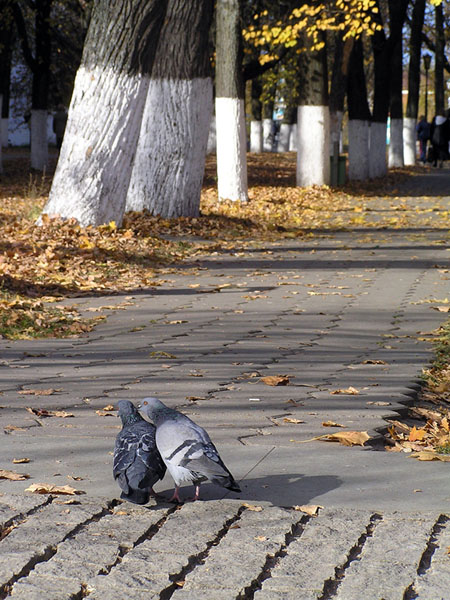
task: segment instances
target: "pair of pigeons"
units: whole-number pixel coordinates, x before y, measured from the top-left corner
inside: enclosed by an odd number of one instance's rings
[[[153,489],[154,484],[163,478],[167,467],[175,483],[175,491],[170,501],[180,502],[179,487],[184,482],[192,482],[195,486],[194,500],[198,500],[200,484],[208,479],[216,484],[236,492],[241,491],[234,478],[221,459],[207,432],[183,414],[166,406],[156,398],[145,398],[136,408],[132,402],[123,399],[118,402],[119,415],[122,421],[122,431],[118,434],[115,444],[113,474],[122,490],[121,498],[139,504],[147,503],[151,495],[156,495]]]

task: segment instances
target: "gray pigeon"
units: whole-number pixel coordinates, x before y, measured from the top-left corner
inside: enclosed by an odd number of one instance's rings
[[[144,417],[153,421],[156,426],[156,445],[175,483],[175,491],[170,501],[180,501],[179,494],[179,485],[184,482],[192,482],[195,486],[195,492],[194,501],[199,498],[200,483],[208,479],[216,484],[236,492],[241,491],[234,478],[221,459],[217,450],[206,431],[186,416],[181,413],[166,406],[156,398],[146,398],[138,405],[138,409]]]
[[[133,403],[127,400],[119,400],[118,405],[119,415],[122,421],[122,429],[116,438],[114,454],[113,475],[122,490],[121,498],[137,504],[145,504],[149,501],[150,495],[156,495],[152,486],[159,480],[163,478],[166,471],[166,467],[156,446],[155,439],[155,427],[141,417]]]

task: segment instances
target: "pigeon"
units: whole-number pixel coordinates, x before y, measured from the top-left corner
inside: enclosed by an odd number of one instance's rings
[[[156,446],[155,439],[156,428],[141,417],[133,403],[127,400],[119,400],[118,405],[119,415],[122,421],[122,429],[116,439],[114,452],[113,475],[122,490],[121,498],[137,504],[145,504],[149,501],[150,495],[157,496],[153,490],[153,485],[164,477],[166,471],[166,467]]]
[[[194,501],[199,499],[200,484],[208,479],[218,485],[236,492],[241,491],[238,485],[220,457],[218,452],[206,431],[182,413],[168,407],[156,398],[146,398],[138,405],[138,409],[145,419],[150,419],[156,426],[156,445],[175,483],[175,491],[170,501],[181,502],[179,495],[180,484],[184,482],[192,482],[195,487]]]

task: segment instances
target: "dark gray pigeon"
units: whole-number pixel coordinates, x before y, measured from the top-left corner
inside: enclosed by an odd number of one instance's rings
[[[171,500],[180,502],[179,493],[179,485],[184,482],[192,482],[195,486],[195,493],[194,500],[198,500],[200,484],[208,479],[218,485],[236,492],[242,491],[221,459],[217,450],[206,431],[186,416],[181,413],[166,406],[156,398],[146,398],[138,405],[138,409],[145,418],[149,418],[156,426],[156,445],[175,483],[175,490]]]
[[[121,498],[137,504],[145,504],[149,501],[150,495],[156,495],[152,486],[159,480],[163,478],[166,471],[166,467],[156,446],[155,439],[155,427],[141,417],[133,403],[127,400],[119,400],[118,405],[119,415],[122,421],[122,429],[116,438],[114,454],[113,475],[122,490]]]

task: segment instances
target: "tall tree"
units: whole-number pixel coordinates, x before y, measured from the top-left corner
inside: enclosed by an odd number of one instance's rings
[[[403,49],[402,40],[400,37],[394,46],[392,54],[390,80],[390,136],[388,161],[389,167],[401,167],[404,165],[403,152],[403,98],[402,94],[403,90]]]
[[[368,102],[364,62],[363,43],[361,38],[354,41],[350,57],[347,85],[348,122],[349,154],[348,153],[349,165],[348,172],[350,180],[364,180],[368,178],[370,165],[369,158],[369,127],[371,116]]]
[[[247,144],[245,122],[245,91],[242,70],[242,51],[241,32],[242,28],[240,0],[217,0],[216,5],[216,100],[215,104],[216,114],[218,187],[219,200],[224,199],[244,201],[248,201],[247,166],[246,156]]]
[[[323,48],[299,53],[299,95],[297,119],[297,174],[296,178],[298,186],[325,185],[329,183],[330,173],[329,105],[327,59],[325,41],[325,33],[323,33]]]
[[[414,165],[416,161],[416,127],[418,115],[420,84],[420,72],[421,51],[422,33],[424,21],[425,7],[425,0],[416,0],[414,4],[412,15],[410,39],[409,52],[410,56],[408,74],[408,96],[403,128],[404,148],[404,159],[405,165]]]
[[[213,12],[213,0],[169,0],[150,77],[141,128],[127,197],[126,210],[148,209],[152,214],[169,217],[198,215],[209,129],[212,114],[213,88],[209,58],[209,33]]]
[[[122,220],[131,173],[132,163],[136,149],[146,96],[160,32],[167,8],[167,0],[130,0],[125,11],[123,0],[96,0],[84,48],[82,63],[77,73],[64,140],[48,201],[42,212],[67,218],[75,218],[83,225],[98,225],[114,220],[119,224]]]
[[[251,82],[251,111],[250,134],[250,151],[260,153],[263,149],[263,140],[262,117],[262,104],[261,100],[262,86],[261,77],[255,77]]]
[[[444,66],[445,44],[444,23],[443,8],[442,4],[435,7],[435,21],[436,41],[435,64],[435,114],[444,110]]]

